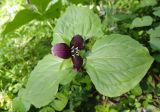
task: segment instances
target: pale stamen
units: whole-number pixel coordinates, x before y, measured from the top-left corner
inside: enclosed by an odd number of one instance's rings
[[[78,56],[79,56],[79,53],[80,51],[77,46],[76,49],[73,45],[71,48],[71,53],[73,57]]]

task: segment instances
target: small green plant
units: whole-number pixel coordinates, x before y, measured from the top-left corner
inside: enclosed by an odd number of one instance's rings
[[[28,81],[26,87],[19,92],[19,99],[28,111],[29,105],[33,104],[35,107],[39,108],[48,104],[54,99],[58,91],[59,84],[65,84],[69,83],[73,79],[75,75],[89,75],[93,83],[98,91],[102,94],[109,97],[115,97],[127,92],[136,86],[146,73],[151,65],[153,61],[152,57],[149,54],[148,50],[136,41],[125,35],[115,34],[108,35],[104,35],[101,29],[101,24],[99,19],[97,15],[90,10],[86,8],[71,6],[66,11],[58,21],[55,27],[53,39],[53,52],[56,56],[49,54],[42,59],[31,73]],[[85,60],[83,64],[82,58],[79,57],[79,48],[83,45],[82,41],[92,40],[93,37],[96,40],[93,46],[89,46],[89,49],[83,49],[87,52],[83,54]],[[72,46],[73,47],[78,47],[78,56],[74,55],[72,59],[74,66],[72,66],[70,59],[66,60],[61,59],[70,57],[73,50]],[[66,44],[62,43],[66,41],[71,41],[70,47]],[[78,34],[82,36],[82,37],[75,38],[71,39],[74,36]],[[81,72],[81,74],[77,74],[72,68],[76,68],[77,71]],[[54,43],[61,43],[55,45]]]

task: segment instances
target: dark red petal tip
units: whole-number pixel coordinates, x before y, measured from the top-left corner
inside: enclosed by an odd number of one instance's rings
[[[76,49],[77,46],[79,49],[83,49],[84,45],[84,41],[82,37],[83,36],[77,35],[75,35],[72,39],[70,43],[71,48],[73,45]]]
[[[78,56],[73,56],[72,59],[73,64],[73,68],[77,71],[79,71],[83,63],[83,61],[82,57]]]
[[[70,58],[71,56],[71,52],[70,48],[67,44],[63,43],[59,43],[55,45],[54,45],[51,50],[52,54],[61,58],[66,59]]]

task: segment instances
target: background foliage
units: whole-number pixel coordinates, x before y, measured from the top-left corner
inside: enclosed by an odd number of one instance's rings
[[[141,82],[134,89],[127,93],[119,97],[113,98],[109,98],[102,95],[98,93],[95,89],[88,76],[77,75],[73,81],[69,84],[65,86],[60,87],[59,92],[56,97],[57,99],[52,102],[48,105],[44,107],[39,109],[32,106],[29,112],[54,112],[54,110],[58,111],[71,112],[77,111],[84,112],[94,112],[92,111],[101,112],[117,112],[121,111],[132,112],[150,110],[154,112],[159,112],[160,102],[160,68],[159,70],[160,62],[160,37],[159,33],[160,27],[160,0],[107,0],[109,1],[103,0],[64,0],[60,1],[54,5],[51,9],[44,13],[44,7],[41,7],[41,2],[37,2],[38,10],[28,5],[27,1],[18,0],[8,1],[10,0],[0,1],[0,26],[1,24],[0,32],[5,31],[6,35],[2,34],[0,38],[0,107],[0,111],[7,112],[17,105],[20,110],[17,112],[21,112],[24,107],[19,105],[21,104],[19,100],[17,100],[13,107],[12,101],[17,95],[19,90],[24,87],[28,79],[30,73],[33,69],[37,62],[50,52],[53,30],[58,17],[62,14],[67,7],[73,4],[89,7],[93,9],[99,16],[103,25],[103,29],[106,34],[118,33],[123,34],[129,35],[133,38],[137,40],[149,49],[150,53],[154,58],[155,60],[151,68]],[[20,10],[25,11],[27,9],[34,10],[35,14],[33,18],[35,18],[32,22],[29,18],[29,20],[22,22],[18,21],[18,23],[21,23],[22,27],[17,26],[12,23],[7,23],[13,19],[16,13],[18,15]],[[7,24],[11,24],[11,28],[6,27]],[[54,11],[54,15],[50,12]],[[24,18],[18,17],[22,20]],[[15,26],[19,27],[17,30]],[[16,30],[12,31],[14,28]],[[24,12],[21,13],[25,14],[27,16]]]

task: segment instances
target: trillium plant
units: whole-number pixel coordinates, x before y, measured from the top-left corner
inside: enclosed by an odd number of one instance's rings
[[[137,41],[126,35],[117,34],[113,34],[107,35],[103,33],[101,19],[92,10],[85,7],[70,6],[62,15],[58,20],[55,26],[54,31],[52,44],[51,53],[45,56],[37,65],[31,73],[25,88],[20,89],[18,98],[14,101],[20,101],[24,106],[28,110],[31,104],[38,108],[48,105],[49,103],[57,101],[57,96],[59,96],[59,85],[63,86],[72,82],[77,75],[81,75],[82,77],[87,75],[92,82],[98,92],[103,95],[109,97],[116,97],[121,95],[127,92],[132,89],[140,82],[147,72],[151,65],[153,61],[153,59],[150,55],[147,48],[142,45]],[[65,106],[58,111],[63,109]]]

